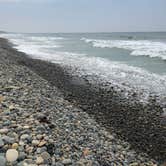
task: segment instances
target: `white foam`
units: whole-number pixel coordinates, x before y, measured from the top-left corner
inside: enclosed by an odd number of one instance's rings
[[[83,54],[76,54],[68,52],[55,52],[55,54],[47,55],[47,57],[51,57],[50,61],[54,63],[58,63],[65,66],[72,66],[74,69],[74,71],[70,71],[74,74],[81,76],[87,76],[87,74],[89,79],[93,84],[94,82],[93,78],[91,81],[91,76],[97,76],[97,81],[105,83],[109,82],[110,83],[116,87],[117,87],[124,90],[126,96],[126,98],[128,94],[125,92],[133,92],[133,91],[139,94],[139,99],[144,102],[148,100],[148,97],[151,93],[156,94],[161,96],[161,100],[165,100],[162,97],[166,96],[166,77],[165,75],[161,76],[156,74],[149,73],[149,72],[140,68],[129,66],[125,64],[122,64],[118,62],[112,62],[108,60],[102,58],[96,57],[89,57]]]
[[[4,37],[10,40],[10,41],[16,45],[18,45],[21,47],[19,48],[20,50],[22,46],[24,49],[26,45],[30,45],[30,46],[32,45],[43,48],[52,48],[63,47],[57,42],[60,40],[64,40],[64,38],[60,37],[49,37],[35,36],[31,36],[24,34],[0,34],[1,37]],[[21,50],[19,51],[23,51],[25,50]]]
[[[39,42],[45,41],[43,42],[48,41],[53,41],[60,40],[64,40],[64,38],[62,37],[39,37],[29,36],[28,38],[35,41],[41,41]]]
[[[14,44],[16,45],[13,47],[20,51],[28,54],[35,58],[51,61],[53,58],[52,54],[50,54],[47,52],[51,49],[53,49],[63,47],[56,41],[62,40],[65,38],[59,37],[49,37],[35,36],[31,36],[24,34],[1,34],[0,36],[8,39]]]
[[[143,40],[101,40],[89,39],[83,38],[80,40],[84,40],[87,43],[92,43],[94,47],[105,48],[119,48],[129,50],[131,51],[131,55],[138,56],[148,56],[153,58],[154,57],[158,57],[164,60],[166,60],[166,43],[159,42],[155,41]]]

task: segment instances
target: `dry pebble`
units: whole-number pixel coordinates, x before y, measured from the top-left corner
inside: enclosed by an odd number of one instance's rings
[[[8,129],[0,129],[0,134],[4,134],[8,133]]]
[[[36,162],[36,164],[40,165],[38,164],[43,164],[44,163],[44,159],[41,157],[37,157]]]
[[[17,149],[19,145],[17,143],[13,143],[15,144],[12,144],[12,149]]]
[[[14,149],[9,149],[8,151],[7,149],[6,156],[7,161],[12,162],[16,161],[18,157],[18,151]]]

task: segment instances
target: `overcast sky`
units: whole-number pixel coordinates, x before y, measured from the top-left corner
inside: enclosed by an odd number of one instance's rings
[[[0,30],[12,31],[19,32],[95,32],[134,31],[166,31],[166,0],[0,0]]]

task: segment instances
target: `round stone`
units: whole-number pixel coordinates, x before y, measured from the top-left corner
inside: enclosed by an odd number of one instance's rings
[[[44,163],[44,159],[41,157],[37,157],[36,164],[39,164],[37,165],[42,164]]]
[[[25,140],[29,138],[30,136],[28,134],[25,134],[21,135],[20,139],[23,140]]]
[[[12,149],[17,149],[18,148],[18,144],[17,143],[13,143],[15,144],[12,144]]]
[[[44,153],[41,153],[41,157],[45,160],[49,160],[51,157],[49,153],[46,152],[42,152]]]
[[[39,138],[39,140],[43,138],[43,135],[39,134],[35,137],[37,137],[38,140]]]
[[[14,149],[9,149],[8,151],[7,149],[6,156],[7,161],[12,162],[16,161],[18,157],[18,151]]]
[[[65,159],[61,162],[65,165],[72,164],[72,163],[71,159]]]
[[[37,146],[40,142],[37,140],[33,140],[32,143],[32,145]]]
[[[5,129],[0,129],[0,134],[4,134],[8,133],[8,129],[3,128]]]

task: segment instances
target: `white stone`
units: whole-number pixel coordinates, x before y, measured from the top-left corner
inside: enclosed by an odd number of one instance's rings
[[[6,156],[7,161],[12,162],[16,161],[18,157],[18,151],[14,149],[9,149],[8,151],[7,149]]]
[[[29,126],[25,125],[27,126],[23,126],[23,129],[29,129],[31,127]]]

